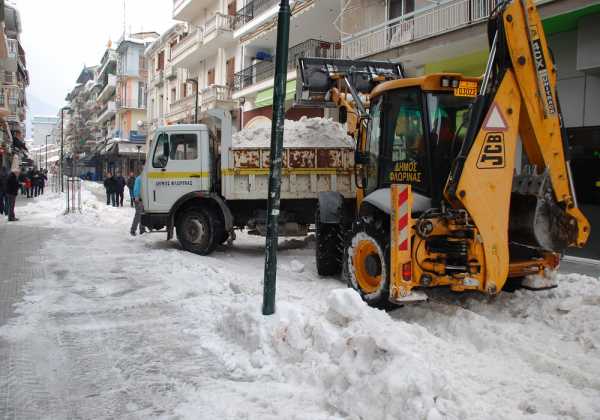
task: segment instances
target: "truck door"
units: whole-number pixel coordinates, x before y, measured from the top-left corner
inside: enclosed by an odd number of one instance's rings
[[[158,135],[152,156],[152,161],[148,169],[148,209],[154,212],[169,212],[177,200],[184,195],[196,191],[207,191],[210,184],[208,169],[203,167],[200,150],[199,149],[201,132],[193,131],[184,131],[180,132],[163,132]]]

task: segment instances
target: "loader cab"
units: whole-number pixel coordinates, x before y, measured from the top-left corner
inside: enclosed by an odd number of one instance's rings
[[[387,188],[392,184],[411,184],[414,192],[429,199],[430,204],[435,206],[441,201],[444,188],[452,162],[461,148],[467,129],[470,106],[474,101],[477,90],[478,79],[464,78],[457,74],[435,74],[424,77],[398,80],[380,84],[373,92],[371,98],[370,117],[365,148],[368,162],[363,173],[366,194],[383,188]]]

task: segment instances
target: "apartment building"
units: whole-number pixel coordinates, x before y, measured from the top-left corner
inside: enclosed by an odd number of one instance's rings
[[[104,143],[114,137],[116,126],[116,117],[117,107],[116,103],[117,75],[117,51],[111,47],[113,43],[109,42],[98,67],[95,77],[95,82],[96,95],[95,100],[97,109],[95,123],[95,139],[97,144]]]
[[[29,76],[26,66],[26,56],[20,40],[21,28],[21,21],[19,12],[15,7],[6,5],[0,0],[0,130],[0,159],[2,166],[9,167],[14,154],[20,155],[24,160],[27,156],[26,145],[15,136],[16,131],[21,132],[22,140],[25,136],[26,132],[25,122],[27,105],[25,89],[29,84]]]
[[[187,31],[172,50],[171,65],[187,70],[188,76],[198,80],[199,92],[199,114],[213,107],[230,109],[235,120],[239,126],[270,124],[273,89],[274,63],[276,36],[276,26],[279,4],[278,0],[174,0],[173,18],[187,23]],[[292,108],[295,86],[295,65],[297,58],[302,56],[335,57],[340,53],[339,32],[332,24],[340,11],[340,0],[299,0],[293,3],[291,24],[288,69],[287,118],[298,118],[303,115],[315,116],[324,114],[321,110]],[[181,108],[188,109],[194,106],[189,98]]]
[[[147,117],[148,135],[151,136],[158,126],[193,122],[193,109],[195,102],[196,84],[188,82],[188,71],[184,68],[176,68],[172,63],[173,52],[179,43],[188,34],[187,25],[179,23],[172,27],[146,49],[145,54],[148,65],[147,98]]]
[[[146,134],[143,128],[146,121],[146,81],[148,73],[144,52],[149,45],[161,36],[154,32],[145,32],[130,35],[121,39],[116,50],[117,54],[117,67],[116,106],[117,113],[116,125],[117,130],[115,137],[136,142],[145,142]]]
[[[39,146],[45,145],[47,143],[51,144],[55,142],[55,140],[52,135],[53,130],[59,118],[52,116],[34,116],[32,119],[32,136],[34,145]]]

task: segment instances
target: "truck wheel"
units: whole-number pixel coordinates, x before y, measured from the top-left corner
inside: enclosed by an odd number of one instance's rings
[[[317,212],[316,221],[316,264],[318,274],[322,276],[331,276],[339,274],[342,268],[343,246],[342,230],[340,224],[329,224],[320,222],[318,210]]]
[[[213,251],[218,244],[220,238],[222,227],[219,221],[218,217],[214,217],[209,209],[195,207],[184,210],[178,218],[176,226],[176,231],[178,240],[184,249],[200,255],[208,255]],[[218,227],[221,226],[221,231]]]
[[[390,308],[389,297],[390,280],[389,259],[389,247],[385,246],[383,241],[379,240],[376,235],[371,234],[367,231],[362,230],[353,234],[351,239],[344,250],[343,265],[343,275],[348,285],[359,293],[365,302],[371,306],[382,309]]]

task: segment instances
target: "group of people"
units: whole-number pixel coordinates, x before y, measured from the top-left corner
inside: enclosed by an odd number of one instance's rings
[[[111,205],[115,207],[123,206],[124,198],[124,191],[126,186],[128,190],[130,198],[131,206],[135,208],[135,216],[130,231],[131,235],[135,237],[138,227],[140,234],[145,233],[145,227],[141,223],[141,215],[143,211],[143,206],[141,198],[141,176],[139,175],[136,177],[132,171],[126,181],[121,174],[114,175],[109,171],[104,180],[104,185],[106,192],[107,205]]]
[[[0,214],[8,216],[8,221],[13,222],[18,220],[15,216],[15,205],[17,196],[20,190],[24,196],[32,187],[23,186],[25,179],[21,177],[21,173],[20,168],[16,167],[10,172],[3,166],[0,171]],[[45,182],[46,177],[44,176],[42,182]],[[26,177],[31,183],[31,178]]]
[[[18,177],[19,182],[21,187],[21,194],[27,196],[27,198],[33,198],[43,194],[45,186],[47,179],[47,171],[45,170],[30,169],[25,173],[21,172]]]
[[[115,207],[123,206],[124,200],[124,195],[125,187],[127,186],[129,191],[132,207],[134,206],[133,193],[133,186],[136,178],[132,172],[127,180],[119,173],[115,177],[112,173],[108,172],[104,180],[104,186],[106,191],[107,205],[111,205]]]

